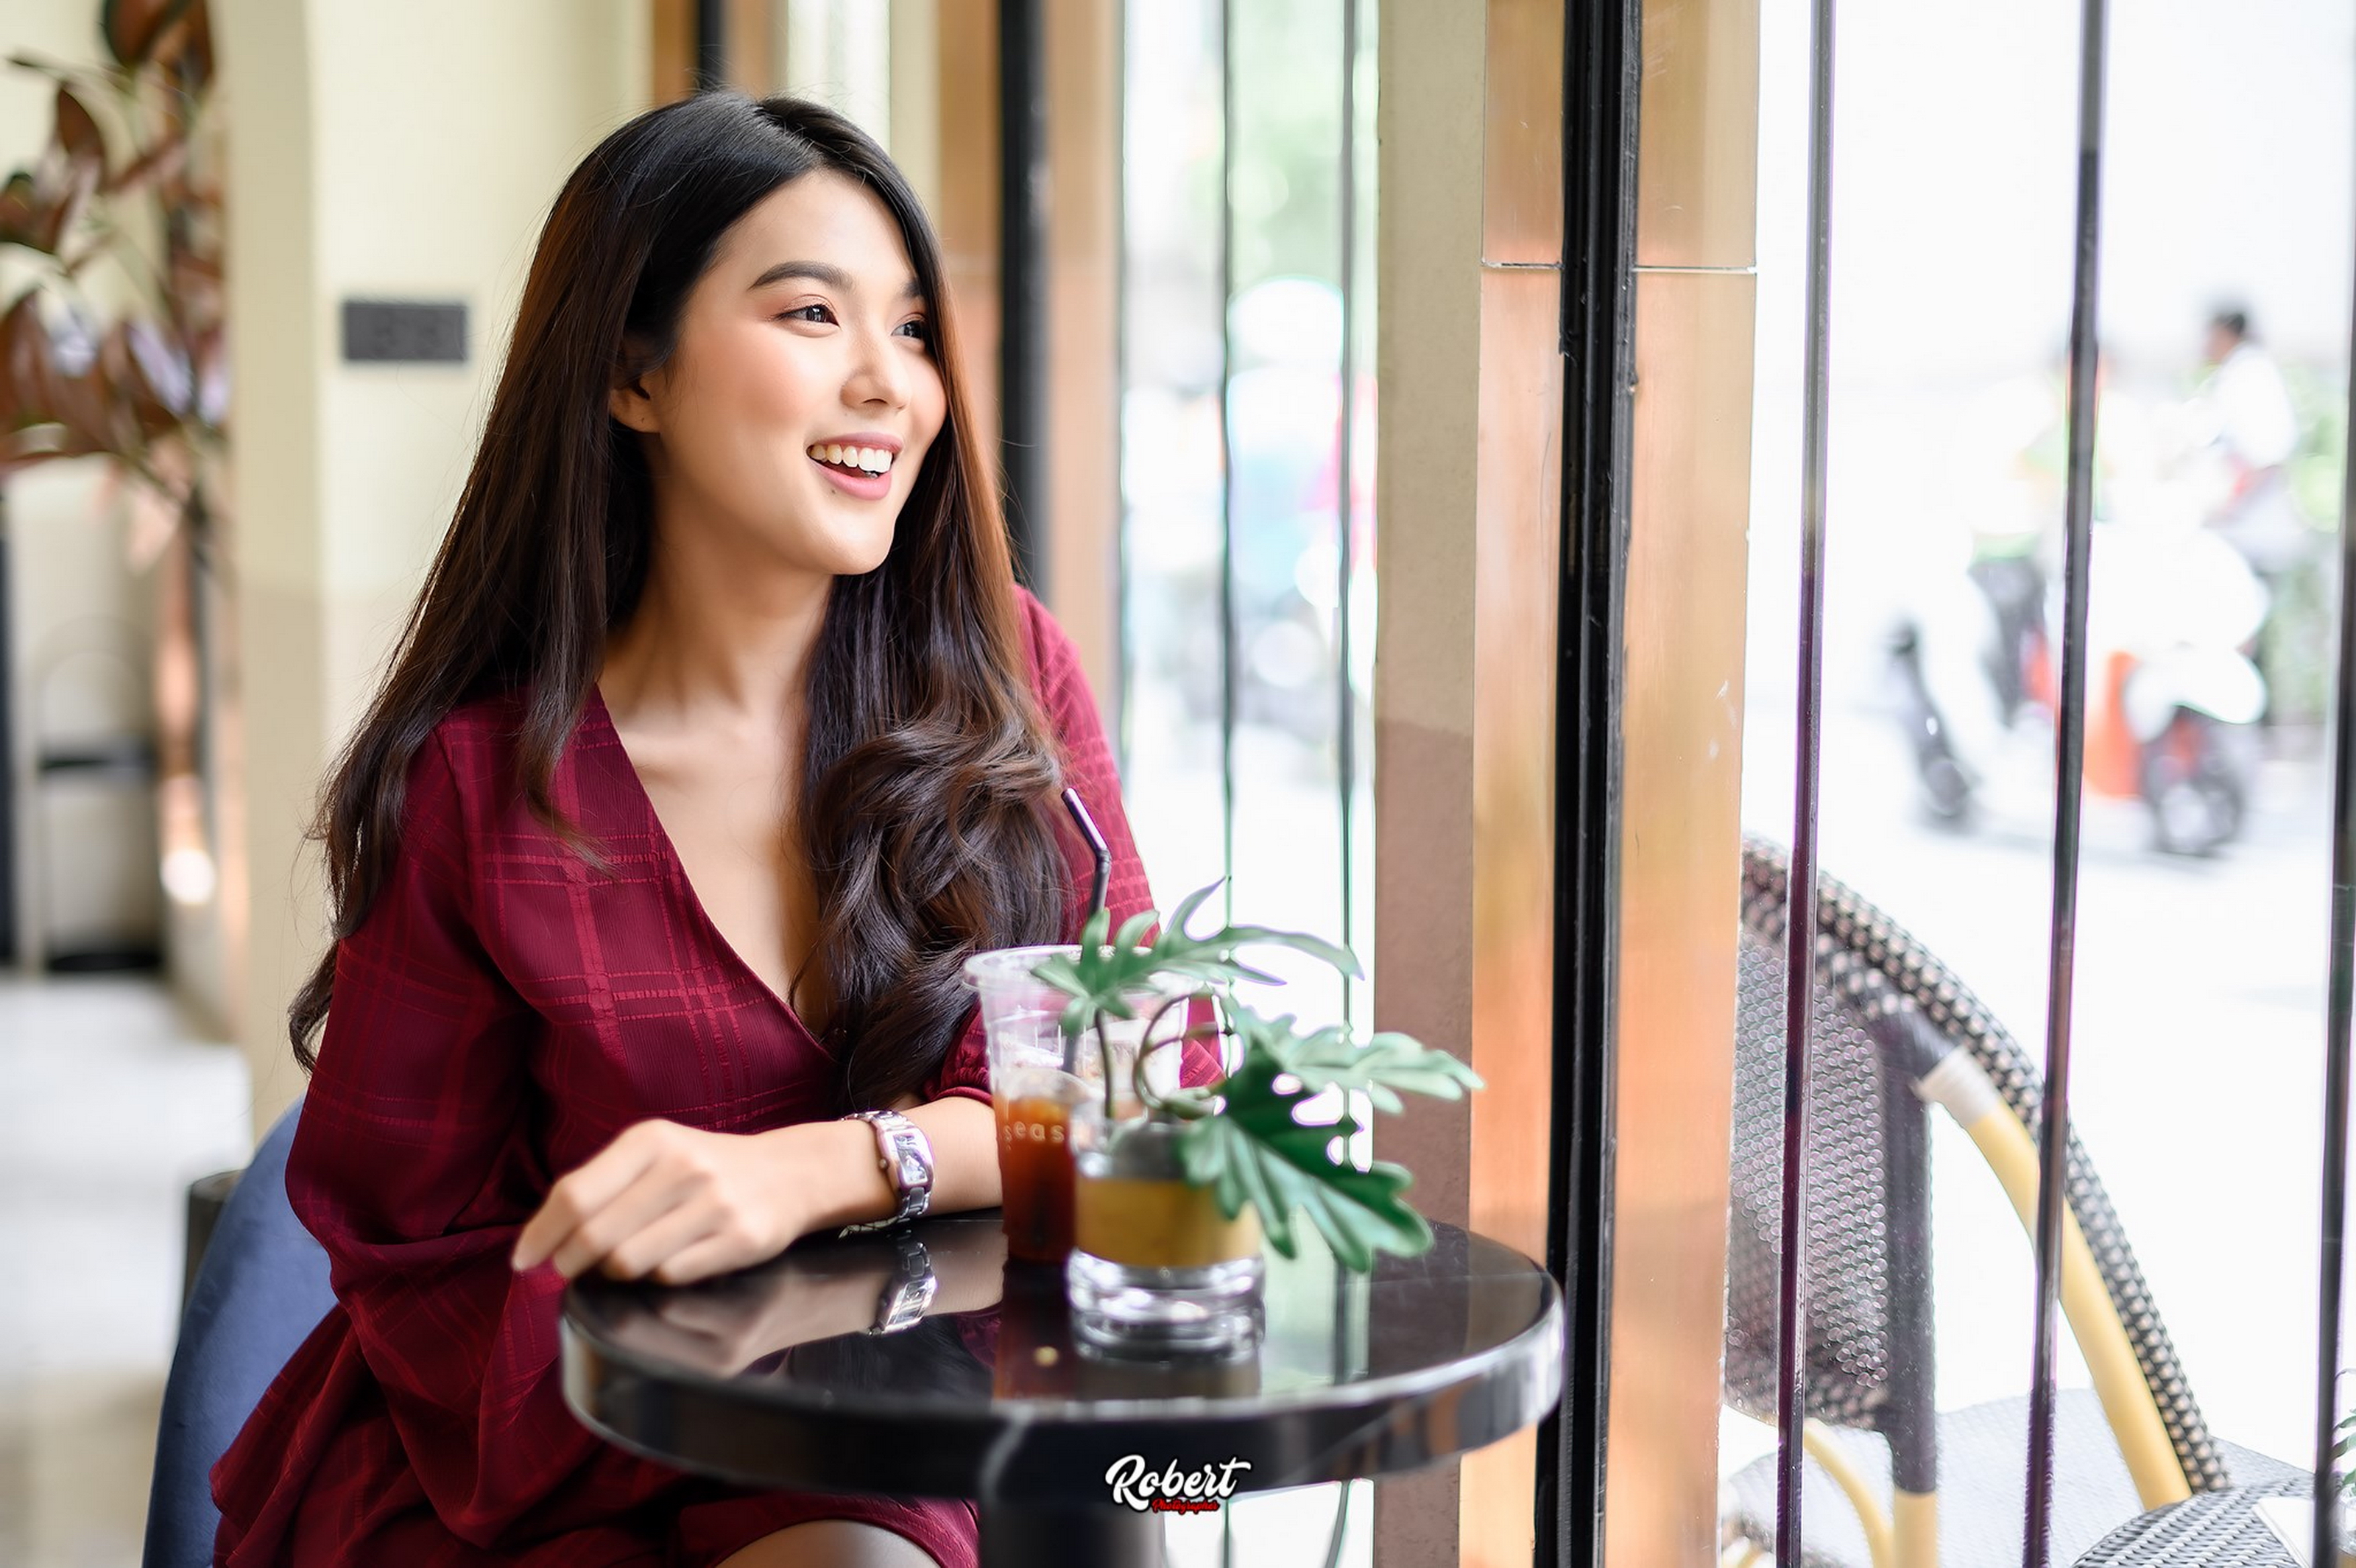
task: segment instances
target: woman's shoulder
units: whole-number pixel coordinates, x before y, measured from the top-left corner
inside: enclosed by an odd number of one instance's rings
[[[1050,612],[1030,590],[1018,584],[1015,590],[1029,674],[1035,692],[1050,717],[1060,722],[1069,703],[1076,698],[1092,701],[1077,651],[1071,638]]]
[[[418,745],[407,763],[405,816],[412,824],[420,814],[439,815],[458,831],[471,836],[498,831],[531,832],[535,820],[525,797],[519,755],[528,716],[528,698],[519,692],[503,692],[467,700],[445,712]],[[560,754],[551,793],[564,796],[579,747],[569,742]]]
[[[523,723],[524,701],[517,693],[499,693],[470,700],[449,710],[437,721],[412,764],[412,777],[418,769],[443,773],[456,794],[471,797],[501,788],[512,773],[518,737]]]

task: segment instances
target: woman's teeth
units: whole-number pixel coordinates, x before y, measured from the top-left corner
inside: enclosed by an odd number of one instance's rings
[[[887,473],[893,464],[894,454],[886,449],[832,443],[817,443],[808,448],[808,453],[812,459],[835,465],[857,469],[874,474]]]

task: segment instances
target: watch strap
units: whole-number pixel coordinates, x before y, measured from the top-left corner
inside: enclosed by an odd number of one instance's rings
[[[895,1271],[879,1294],[874,1320],[866,1332],[871,1335],[893,1334],[921,1321],[937,1291],[937,1281],[923,1243],[913,1234],[903,1232],[896,1237],[897,1253]]]
[[[867,1121],[873,1127],[877,1140],[879,1163],[898,1198],[894,1212],[881,1219],[845,1225],[838,1233],[845,1236],[894,1228],[921,1217],[928,1209],[935,1161],[930,1143],[922,1130],[900,1113],[884,1109],[857,1112],[843,1119]]]

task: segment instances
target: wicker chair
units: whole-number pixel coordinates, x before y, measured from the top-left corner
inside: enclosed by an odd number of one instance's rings
[[[2025,1216],[2037,1182],[2032,1139],[2042,1086],[2029,1060],[1966,988],[1889,918],[1831,878],[1820,878],[1812,1051],[1804,1376],[1810,1457],[1804,1479],[1807,1564],[1967,1568],[2019,1563],[2026,1459],[2026,1398],[1942,1413],[1934,1410],[1927,1104],[1939,1103],[1972,1136]],[[2126,1519],[2191,1493],[2304,1477],[2302,1471],[2211,1437],[2118,1220],[2075,1137],[2066,1156],[2071,1234],[2063,1268],[2063,1305],[2097,1389],[2063,1392],[2058,1402],[2051,1561],[2068,1563]],[[1744,844],[1724,1394],[1735,1409],[1773,1420],[1788,866],[1780,848],[1754,839]],[[1772,1457],[1746,1468],[1730,1482],[1723,1526],[1730,1546],[1763,1550],[1774,1540],[1774,1474]]]

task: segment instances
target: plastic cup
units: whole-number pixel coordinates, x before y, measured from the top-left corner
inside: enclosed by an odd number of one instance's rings
[[[1094,1028],[1082,1031],[1068,1068],[1059,1020],[1070,997],[1031,976],[1030,970],[1049,955],[1076,955],[1078,947],[1046,945],[978,953],[964,965],[964,977],[978,994],[986,1045],[991,1092],[998,1125],[1002,1221],[1010,1255],[1033,1262],[1062,1264],[1071,1250],[1073,1224],[1072,1115],[1079,1104],[1104,1103],[1104,1061]],[[1127,1117],[1141,1111],[1131,1092],[1131,1075],[1141,1043],[1157,1008],[1189,990],[1181,985],[1141,992],[1130,998],[1135,1019],[1105,1020],[1112,1050],[1116,1112]],[[1177,1087],[1180,1051],[1165,1050],[1147,1061],[1148,1083],[1158,1092]],[[1171,1008],[1154,1032],[1157,1040],[1176,1039],[1186,1028],[1187,1008]]]

